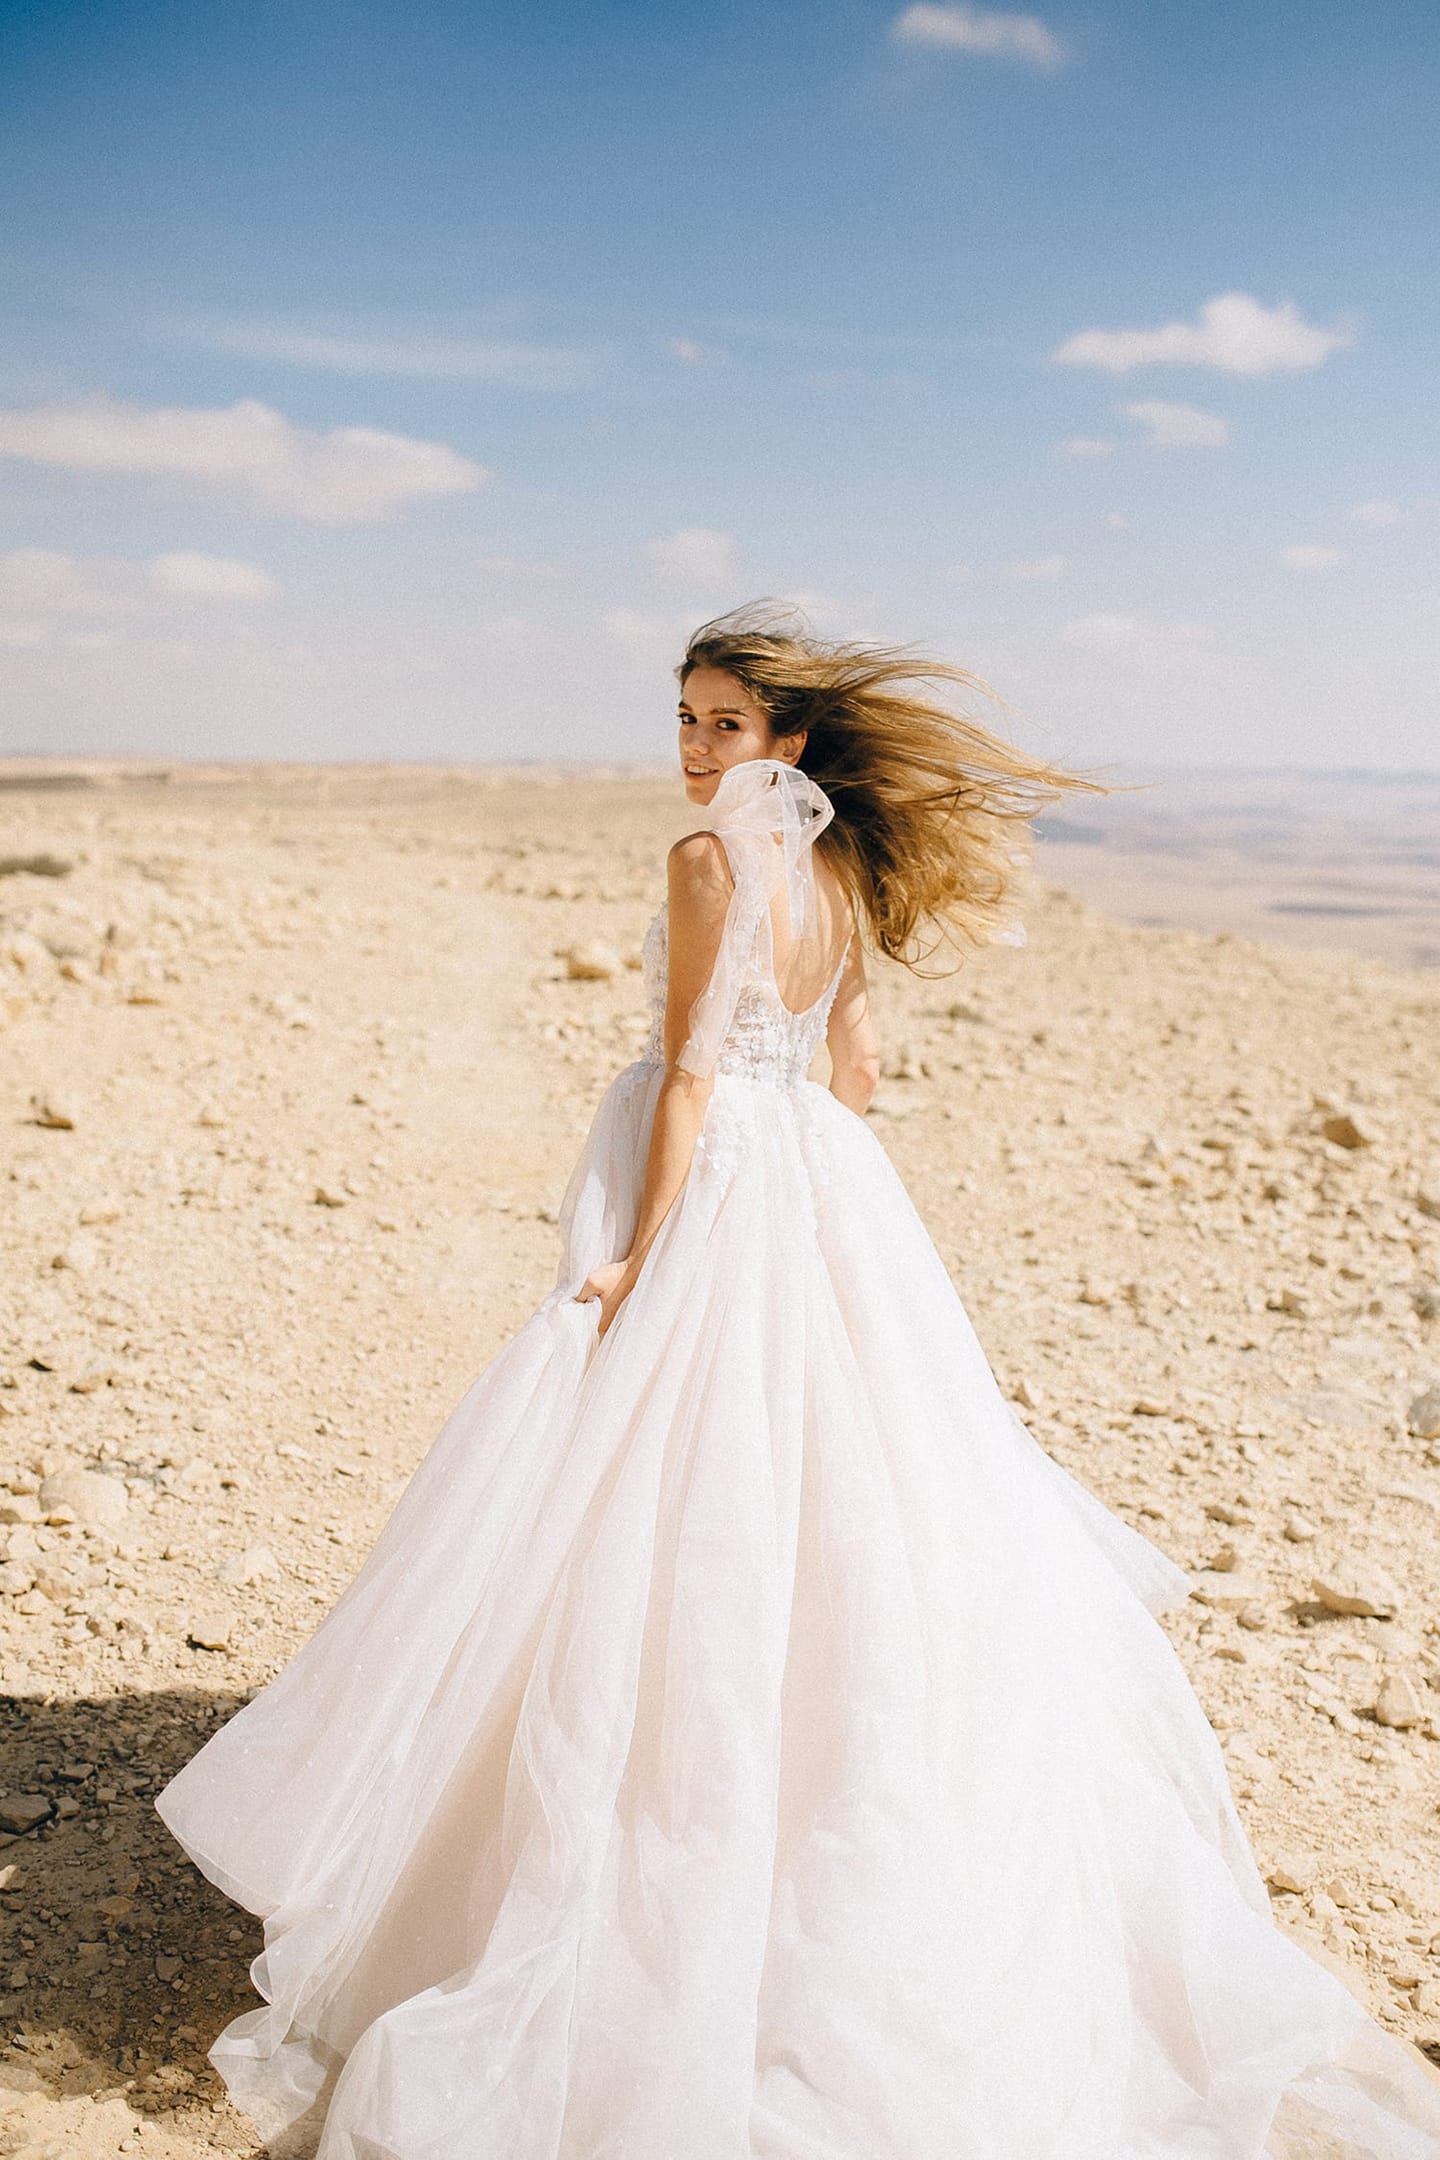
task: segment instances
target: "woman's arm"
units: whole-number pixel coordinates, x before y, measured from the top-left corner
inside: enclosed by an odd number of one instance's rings
[[[860,1116],[865,1114],[880,1077],[878,1047],[870,1015],[869,994],[858,931],[852,941],[831,1011],[826,1039],[832,1063],[830,1090],[842,1104]]]
[[[593,1270],[577,1296],[582,1303],[598,1296],[601,1303],[599,1334],[603,1336],[637,1278],[645,1256],[686,1181],[713,1087],[713,1075],[700,1079],[677,1065],[689,1031],[691,1008],[709,982],[719,948],[733,883],[719,837],[702,831],[675,844],[668,857],[668,982],[663,1041],[665,1068],[657,1096],[645,1173],[629,1254]]]

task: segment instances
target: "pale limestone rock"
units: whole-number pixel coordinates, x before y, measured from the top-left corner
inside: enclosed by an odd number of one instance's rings
[[[1428,1439],[1440,1438],[1440,1387],[1432,1387],[1414,1399],[1409,1405],[1407,1419],[1411,1432],[1417,1436]]]
[[[118,1479],[98,1472],[72,1468],[56,1471],[43,1480],[40,1491],[40,1505],[47,1519],[66,1509],[74,1520],[86,1526],[103,1528],[114,1527],[124,1520],[128,1510],[128,1496],[125,1485]]]
[[[230,1645],[233,1620],[229,1612],[219,1608],[210,1608],[193,1615],[188,1625],[187,1640],[192,1645],[209,1650],[222,1650]]]
[[[1415,1681],[1403,1670],[1386,1674],[1373,1705],[1373,1714],[1377,1722],[1391,1728],[1404,1729],[1425,1724],[1429,1716],[1429,1707]]]
[[[598,943],[577,943],[565,949],[559,956],[565,961],[567,977],[572,980],[611,980],[622,971],[623,964],[618,954],[609,945]]]
[[[1391,1619],[1399,1610],[1400,1592],[1391,1579],[1379,1571],[1362,1568],[1342,1567],[1324,1575],[1313,1577],[1311,1586],[1316,1599],[1325,1609],[1337,1614]]]
[[[1255,1602],[1263,1600],[1267,1590],[1262,1583],[1230,1571],[1218,1570],[1202,1570],[1191,1576],[1191,1597],[1215,1610],[1238,1614]]]

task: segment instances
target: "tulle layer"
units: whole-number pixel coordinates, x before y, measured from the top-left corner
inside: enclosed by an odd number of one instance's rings
[[[160,1815],[206,1875],[267,1923],[252,1975],[263,2003],[225,2028],[210,2058],[264,2137],[307,2122],[324,2160],[1437,2160],[1440,2084],[1273,1924],[1210,1727],[1155,1614],[1188,1594],[1188,1577],[1051,1461],[1007,1406],[920,1218],[870,1128],[811,1083],[781,1089],[721,1074],[691,1175],[605,1340],[572,1290],[629,1239],[659,1075],[645,1063],[621,1074],[602,1101],[566,1198],[561,1280],[454,1409],[352,1584],[299,1653],[161,1792]]]

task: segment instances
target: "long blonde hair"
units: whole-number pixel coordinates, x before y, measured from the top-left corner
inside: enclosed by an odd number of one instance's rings
[[[707,622],[691,636],[677,674],[682,686],[696,667],[714,667],[736,678],[779,736],[807,733],[798,764],[834,802],[835,816],[818,843],[851,895],[862,928],[878,951],[911,967],[954,938],[977,947],[1005,929],[1016,883],[1030,855],[1030,820],[1068,791],[1108,792],[1102,784],[1030,758],[969,717],[936,701],[935,690],[949,685],[1002,703],[988,686],[967,671],[904,647],[820,640],[793,613],[761,602]]]

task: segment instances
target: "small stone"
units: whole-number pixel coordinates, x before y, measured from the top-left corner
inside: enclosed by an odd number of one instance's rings
[[[1146,1417],[1162,1417],[1169,1414],[1169,1405],[1153,1397],[1141,1396],[1132,1403],[1132,1415]]]
[[[10,1968],[5,1977],[5,1983],[8,1989],[14,1992],[21,1992],[27,1987],[29,1980],[28,1968],[22,1963]]]
[[[1116,1295],[1114,1287],[1107,1283],[1087,1280],[1082,1284],[1078,1293],[1078,1301],[1088,1306],[1106,1308],[1112,1304]]]
[[[1217,1502],[1208,1503],[1205,1508],[1206,1517],[1230,1527],[1253,1527],[1255,1518],[1243,1502],[1237,1501],[1233,1503]]]
[[[343,1208],[346,1204],[346,1196],[322,1185],[316,1185],[312,1196],[314,1204],[334,1209]]]
[[[1295,1543],[1307,1542],[1314,1539],[1318,1534],[1318,1528],[1299,1512],[1291,1512],[1284,1517],[1282,1528],[1284,1537],[1289,1541]]]
[[[1387,1675],[1383,1681],[1373,1705],[1373,1715],[1378,1723],[1391,1728],[1404,1729],[1425,1724],[1429,1716],[1429,1708],[1416,1684],[1408,1674],[1398,1670]]]
[[[31,1792],[0,1796],[0,1828],[18,1835],[23,1835],[48,1819],[52,1812],[52,1803],[48,1795]]]
[[[1015,1384],[1011,1392],[1012,1401],[1033,1412],[1038,1412],[1042,1407],[1043,1399],[1039,1392],[1029,1381],[1022,1377]]]
[[[125,1519],[128,1509],[128,1496],[125,1485],[117,1478],[82,1469],[63,1469],[46,1477],[41,1484],[40,1505],[47,1517],[53,1518],[58,1510],[69,1509],[72,1519],[88,1527],[115,1527]]]
[[[232,1616],[222,1609],[212,1608],[193,1615],[188,1627],[187,1640],[191,1645],[209,1650],[222,1650],[229,1647],[232,1627]]]
[[[154,1959],[154,1968],[156,1977],[165,1983],[171,1982],[182,1970],[182,1961],[178,1956],[161,1954]]]
[[[42,1521],[45,1511],[37,1498],[27,1494],[9,1494],[0,1499],[0,1525],[34,1524]]]
[[[8,855],[0,858],[0,876],[23,874],[53,878],[65,877],[73,868],[72,860],[45,851],[27,855]]]
[[[1340,1111],[1323,1118],[1321,1129],[1324,1138],[1333,1144],[1348,1150],[1356,1150],[1374,1144],[1374,1134],[1363,1127],[1351,1113]]]
[[[221,1580],[228,1585],[239,1587],[278,1573],[279,1567],[273,1551],[266,1545],[256,1545],[230,1557],[223,1563],[219,1572]]]
[[[1420,1438],[1431,1439],[1440,1438],[1440,1387],[1431,1387],[1413,1400],[1409,1406],[1407,1418],[1411,1432]]]
[[[1440,1318],[1440,1287],[1427,1283],[1420,1283],[1411,1291],[1412,1307],[1417,1317],[1426,1322]]]
[[[1291,1317],[1304,1318],[1309,1314],[1309,1304],[1304,1295],[1292,1286],[1284,1286],[1268,1295],[1266,1301],[1267,1309],[1279,1312]]]
[[[1208,1564],[1210,1570],[1225,1573],[1234,1572],[1241,1564],[1241,1553],[1234,1544],[1227,1544],[1222,1546],[1212,1555]]]
[[[55,1092],[35,1093],[32,1098],[33,1122],[41,1127],[58,1130],[73,1130],[75,1126],[75,1108],[67,1099]]]
[[[100,1366],[78,1373],[69,1383],[69,1392],[80,1394],[94,1393],[115,1381],[116,1373],[113,1367]]]
[[[1433,1177],[1429,1177],[1420,1185],[1415,1194],[1414,1203],[1418,1211],[1431,1219],[1440,1220],[1440,1173]]]
[[[1239,1614],[1254,1602],[1263,1600],[1266,1593],[1264,1585],[1233,1572],[1202,1570],[1191,1577],[1191,1597],[1214,1610]]]
[[[1400,1593],[1394,1582],[1380,1572],[1339,1571],[1312,1579],[1311,1586],[1316,1599],[1325,1609],[1340,1615],[1382,1618],[1393,1618],[1399,1609]]]
[[[1277,1853],[1265,1874],[1266,1884],[1273,1890],[1289,1894],[1304,1894],[1314,1881],[1317,1863],[1312,1855],[1294,1850]]]
[[[8,1560],[0,1564],[0,1594],[17,1598],[23,1596],[33,1588],[35,1580],[34,1571],[26,1562],[19,1560]]]
[[[564,950],[559,956],[565,961],[567,975],[570,980],[609,980],[621,973],[623,965],[619,955],[609,946],[601,943],[577,943]]]

